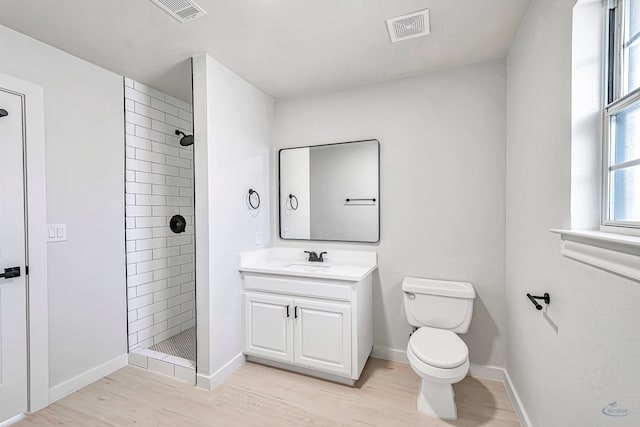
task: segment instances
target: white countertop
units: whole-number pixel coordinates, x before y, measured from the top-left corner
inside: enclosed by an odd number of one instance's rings
[[[329,251],[325,256],[326,262],[308,262],[303,248],[279,248],[278,247],[240,253],[240,262],[239,271],[244,272],[306,277],[334,280],[351,281],[360,281],[377,269],[377,253],[370,251]]]

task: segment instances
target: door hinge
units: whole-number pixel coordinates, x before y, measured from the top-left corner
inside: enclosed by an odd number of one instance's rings
[[[29,265],[25,266],[25,275],[28,275],[29,273],[29,266],[27,266]]]

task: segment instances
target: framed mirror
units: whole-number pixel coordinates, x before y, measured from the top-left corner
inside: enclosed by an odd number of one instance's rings
[[[282,149],[279,153],[279,197],[280,235],[281,239],[361,242],[374,243],[380,240],[379,157],[379,143],[376,139],[323,145]]]

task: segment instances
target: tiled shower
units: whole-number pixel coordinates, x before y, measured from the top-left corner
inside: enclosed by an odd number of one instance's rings
[[[190,381],[195,382],[195,292],[193,220],[194,206],[193,146],[182,146],[175,130],[192,135],[192,108],[190,104],[130,79],[125,79],[126,164],[126,228],[128,327],[130,363]],[[175,233],[170,227],[170,220],[176,215],[181,215],[187,223],[183,233]]]

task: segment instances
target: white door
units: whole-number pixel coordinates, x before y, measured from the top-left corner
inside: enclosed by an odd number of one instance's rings
[[[292,320],[293,312],[293,300],[289,298],[250,293],[245,293],[245,354],[268,358],[272,360],[293,363],[293,324]]]
[[[294,338],[295,347],[294,356],[294,364],[321,370],[326,372],[351,376],[351,317],[349,305],[320,302],[313,302],[302,300],[295,300],[294,319],[295,317]]]
[[[0,315],[0,422],[27,411],[27,361],[26,322],[25,233],[23,131],[22,97],[0,89],[0,276]],[[16,276],[16,270],[10,270],[14,267],[20,267],[20,275]]]

